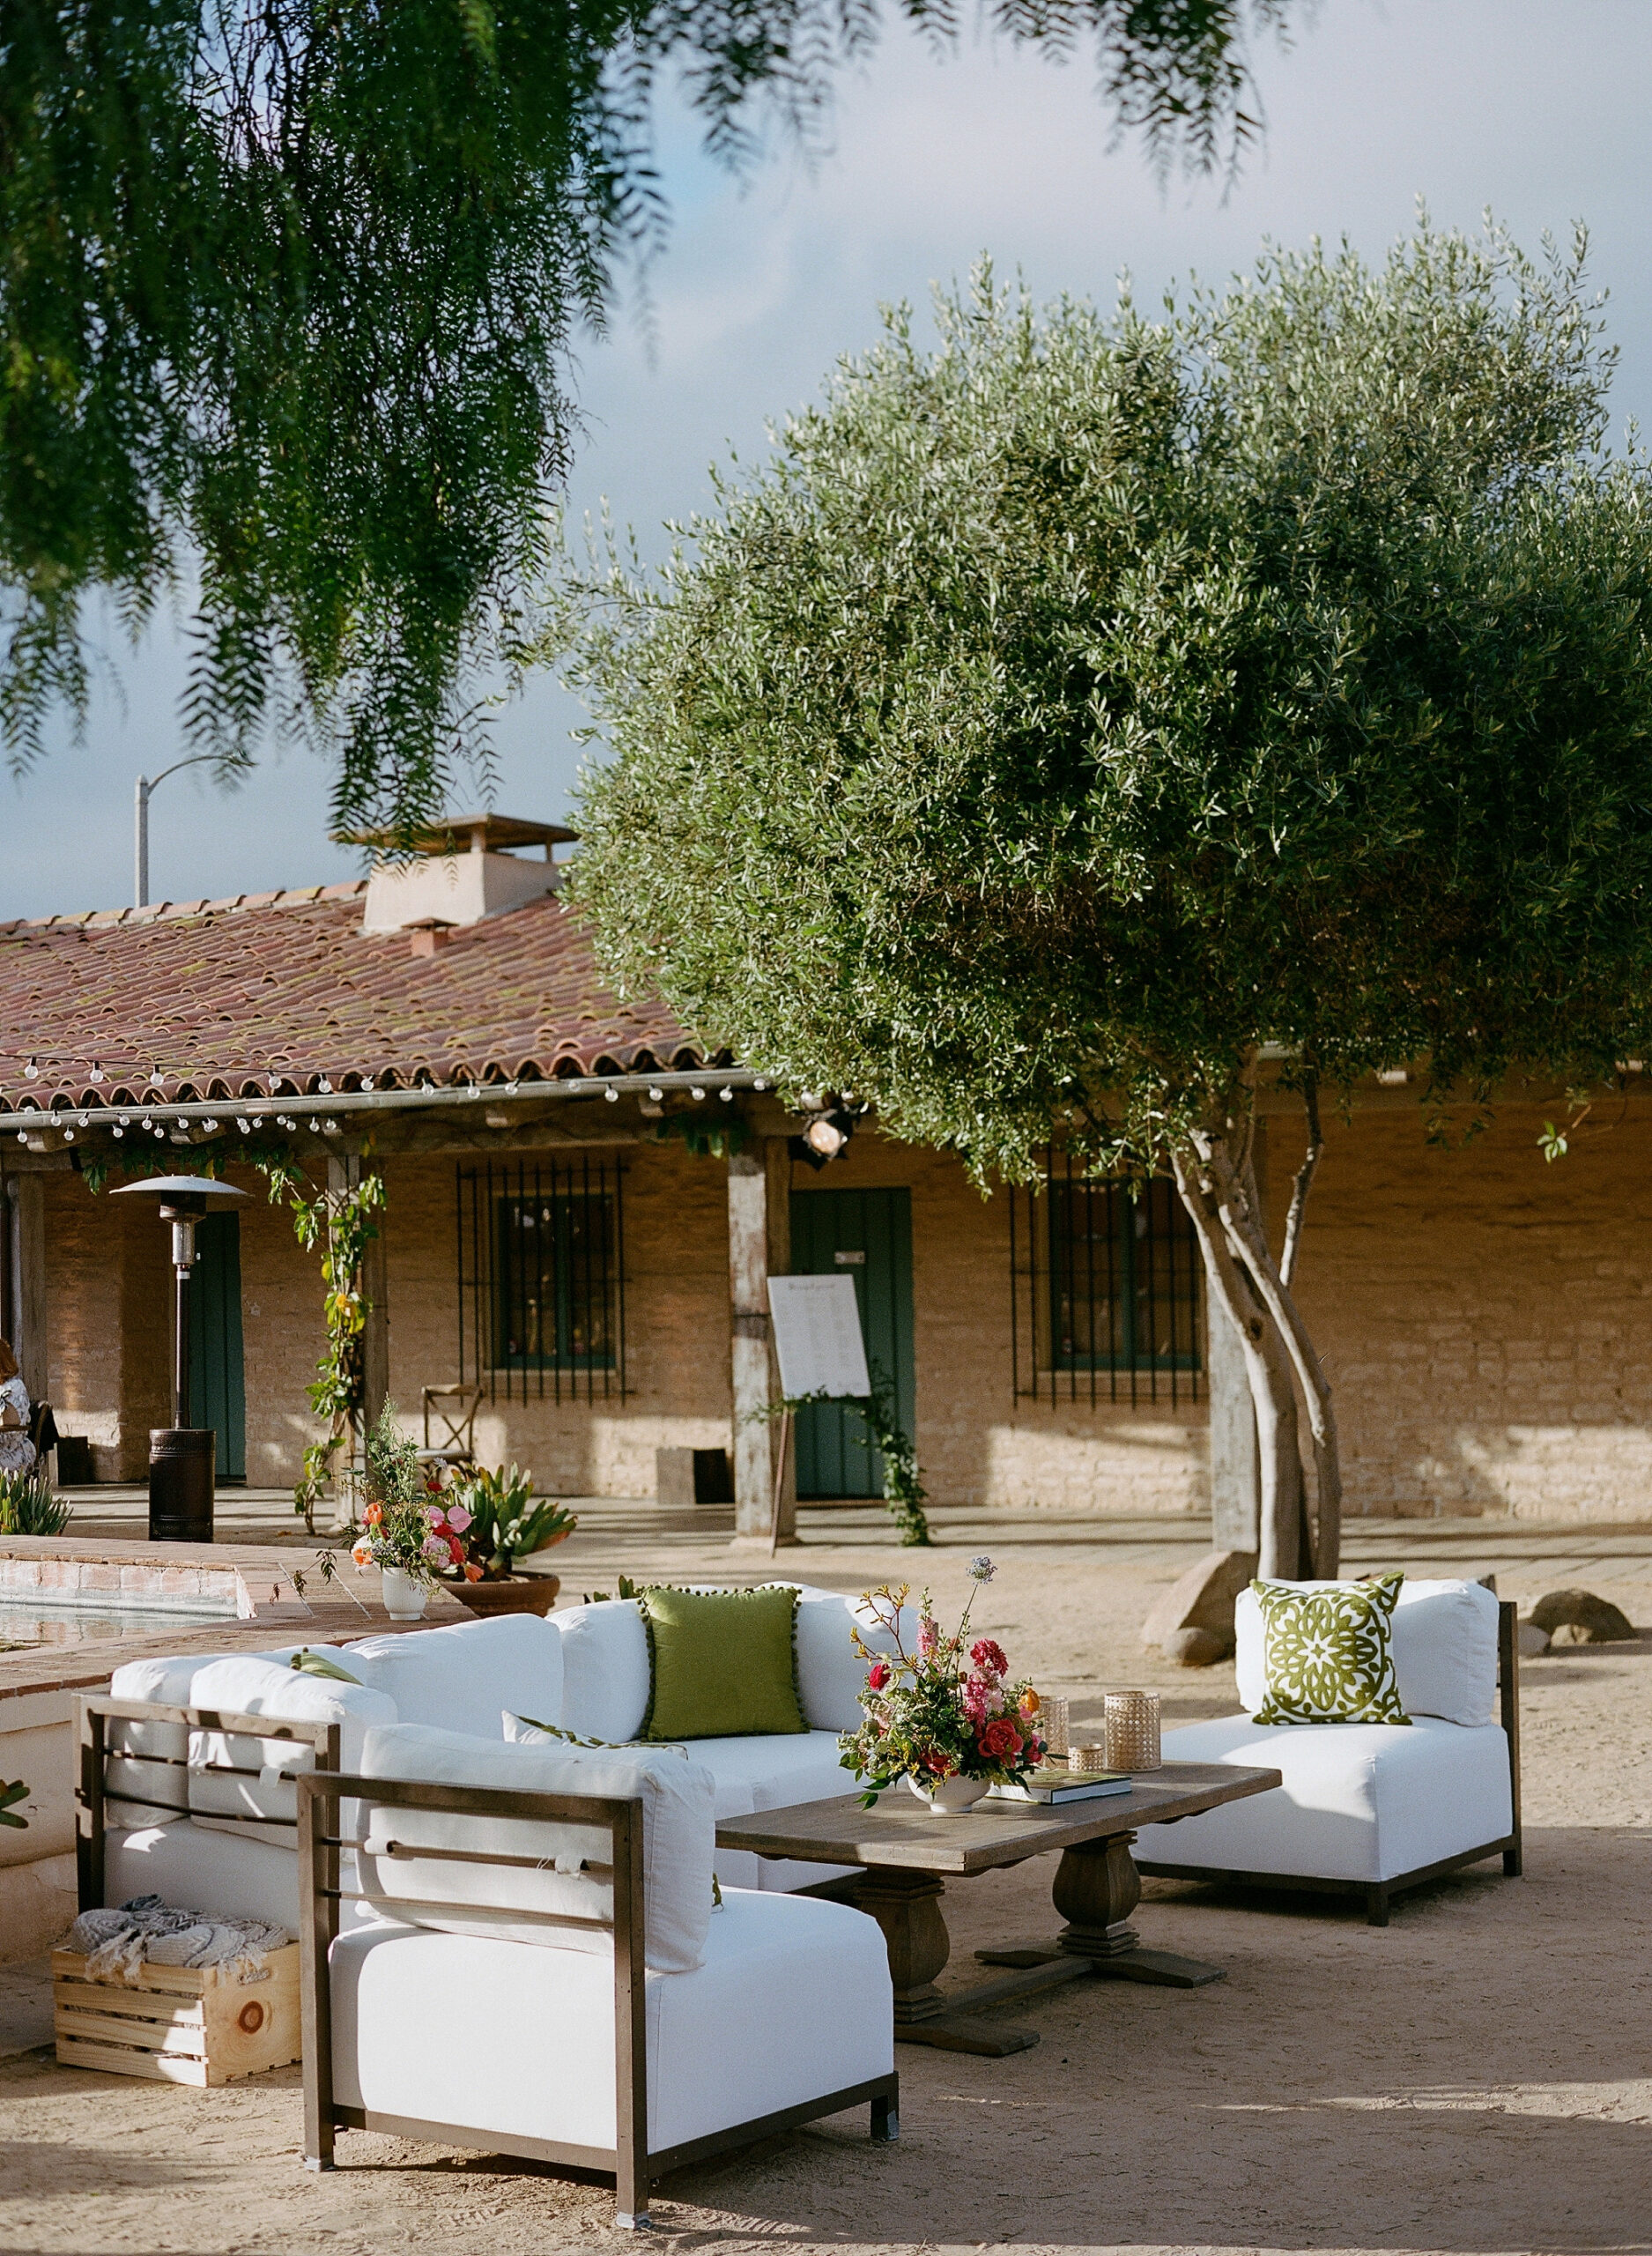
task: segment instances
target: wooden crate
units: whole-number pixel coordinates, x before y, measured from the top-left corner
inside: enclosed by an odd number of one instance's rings
[[[269,1978],[243,1984],[219,1968],[192,1969],[144,1964],[137,1985],[88,1982],[84,1955],[61,1949],[52,1954],[56,2056],[60,2064],[208,2087],[296,2061],[301,2057],[297,1945],[292,1943],[268,1955]]]

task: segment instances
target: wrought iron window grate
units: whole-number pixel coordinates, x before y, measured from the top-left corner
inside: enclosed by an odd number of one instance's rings
[[[563,1162],[488,1162],[456,1170],[460,1379],[485,1385],[491,1399],[593,1401],[624,1396],[626,1391],[623,1166],[612,1159],[583,1156]]]
[[[1037,1185],[1012,1189],[1010,1197],[1013,1386],[1016,1398],[1089,1403],[1196,1402],[1201,1392],[1200,1257],[1193,1228],[1172,1182],[1158,1177],[1138,1186],[1087,1178],[1068,1154],[1050,1149]]]

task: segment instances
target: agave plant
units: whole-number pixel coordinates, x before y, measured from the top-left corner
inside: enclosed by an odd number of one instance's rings
[[[535,1500],[533,1473],[512,1464],[508,1469],[478,1467],[460,1474],[444,1495],[450,1525],[456,1524],[455,1505],[470,1516],[462,1537],[470,1560],[481,1568],[484,1580],[503,1579],[515,1572],[518,1561],[565,1539],[577,1526],[577,1517],[554,1498]]]
[[[26,1471],[0,1475],[0,1535],[56,1535],[63,1532],[71,1517],[70,1506],[56,1495],[46,1473],[37,1466]]]

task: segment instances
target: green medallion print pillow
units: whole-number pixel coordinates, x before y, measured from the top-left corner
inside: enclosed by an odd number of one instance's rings
[[[1391,1651],[1390,1628],[1404,1575],[1397,1572],[1367,1582],[1308,1588],[1257,1580],[1251,1584],[1262,1613],[1266,1693],[1254,1720],[1262,1725],[1331,1723],[1411,1724],[1401,1704]]]

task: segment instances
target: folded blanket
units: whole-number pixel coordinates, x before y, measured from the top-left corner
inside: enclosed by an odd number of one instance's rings
[[[119,1908],[95,1909],[80,1914],[61,1947],[86,1955],[85,1978],[93,1981],[137,1985],[144,1963],[181,1967],[222,1966],[239,1982],[269,1979],[267,1955],[293,1940],[285,1929],[249,1918],[216,1918],[196,1911],[166,1906],[157,1895],[136,1897]]]

